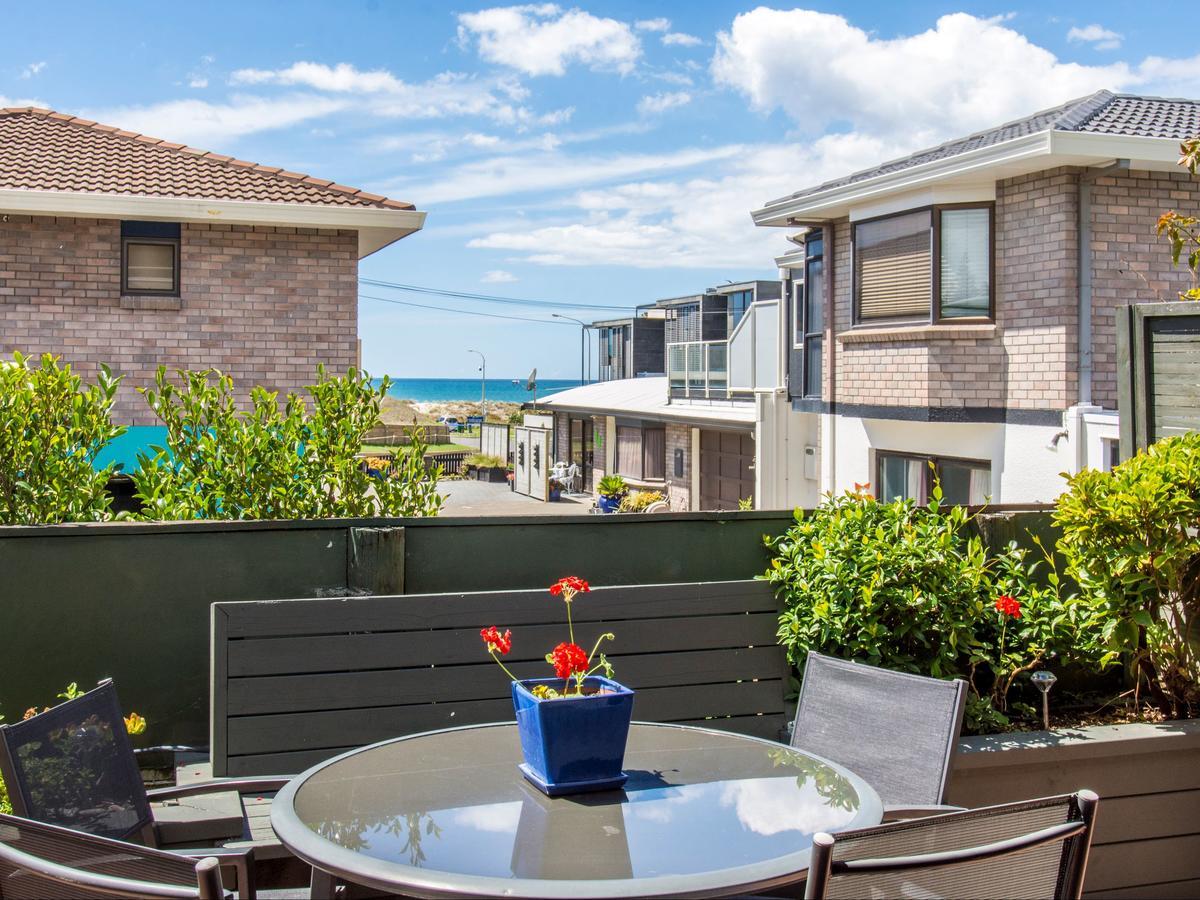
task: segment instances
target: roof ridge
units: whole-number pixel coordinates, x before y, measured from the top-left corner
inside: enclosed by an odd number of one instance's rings
[[[0,107],[0,117],[11,115],[34,115],[64,124],[96,131],[169,151],[188,155],[212,165],[251,170],[290,182],[307,185],[319,191],[327,191],[353,197],[381,207],[409,210],[416,209],[412,203],[397,200],[302,173],[291,172],[275,166],[269,166],[135,132],[123,130],[114,126],[40,107]]]
[[[1068,104],[1061,115],[1051,124],[1050,130],[1075,131],[1081,130],[1084,124],[1102,111],[1116,99],[1116,95],[1106,89],[1102,89],[1089,96]]]

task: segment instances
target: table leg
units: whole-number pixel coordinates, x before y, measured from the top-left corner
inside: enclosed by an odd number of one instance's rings
[[[311,900],[334,900],[335,894],[335,881],[334,877],[314,866],[312,870],[310,885],[310,894]]]

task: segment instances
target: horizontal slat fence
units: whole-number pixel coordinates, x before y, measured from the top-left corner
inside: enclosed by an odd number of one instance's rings
[[[217,603],[212,606],[212,760],[216,776],[292,773],[353,747],[419,731],[512,719],[509,680],[487,655],[478,631],[488,625],[513,629],[513,651],[504,661],[518,678],[551,676],[543,655],[567,636],[564,604],[543,590],[480,593]],[[760,580],[596,588],[572,605],[576,642],[590,650],[601,633],[614,632],[616,639],[603,645],[620,681],[636,690],[635,719],[696,724],[777,739],[786,721],[784,697],[788,671],[784,652],[775,642],[779,608],[769,584]]]

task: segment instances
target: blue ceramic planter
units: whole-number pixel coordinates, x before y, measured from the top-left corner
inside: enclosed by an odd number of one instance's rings
[[[599,495],[597,499],[597,504],[601,511],[606,514],[615,513],[619,510],[622,498],[618,496],[614,497]]]
[[[521,744],[525,761],[520,767],[529,781],[550,796],[618,788],[628,777],[621,770],[632,712],[634,692],[615,681],[599,676],[585,679],[584,691],[599,689],[605,692],[575,697],[546,700],[535,697],[529,690],[539,684],[546,684],[559,690],[564,686],[561,678],[538,679],[512,683],[512,694]]]

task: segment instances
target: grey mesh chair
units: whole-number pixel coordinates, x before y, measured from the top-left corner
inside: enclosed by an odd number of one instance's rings
[[[0,774],[7,785],[13,810],[18,816],[101,837],[123,840],[196,858],[212,856],[236,872],[239,897],[254,898],[254,848],[245,845],[241,831],[224,842],[239,846],[179,849],[164,842],[154,821],[150,800],[169,800],[221,791],[267,792],[281,789],[287,778],[263,778],[210,782],[147,791],[141,777],[114,685],[106,679],[97,688],[22,722],[0,726]]]
[[[0,897],[4,900],[41,900],[45,898],[104,898],[115,897],[148,898],[195,898],[215,900],[229,896],[223,888],[218,861],[210,857],[198,860],[0,813]]]
[[[943,805],[951,768],[962,726],[967,684],[961,680],[947,681],[889,670],[809,652],[791,739],[792,746],[839,763],[864,778],[879,794],[885,806],[885,820],[932,814],[957,809]]]
[[[1085,790],[1074,794],[923,818],[830,835],[822,833],[815,834],[805,893],[807,900],[826,898],[897,897],[916,898],[1053,898],[1057,900],[1077,900],[1081,896],[1098,802],[1096,794]]]

